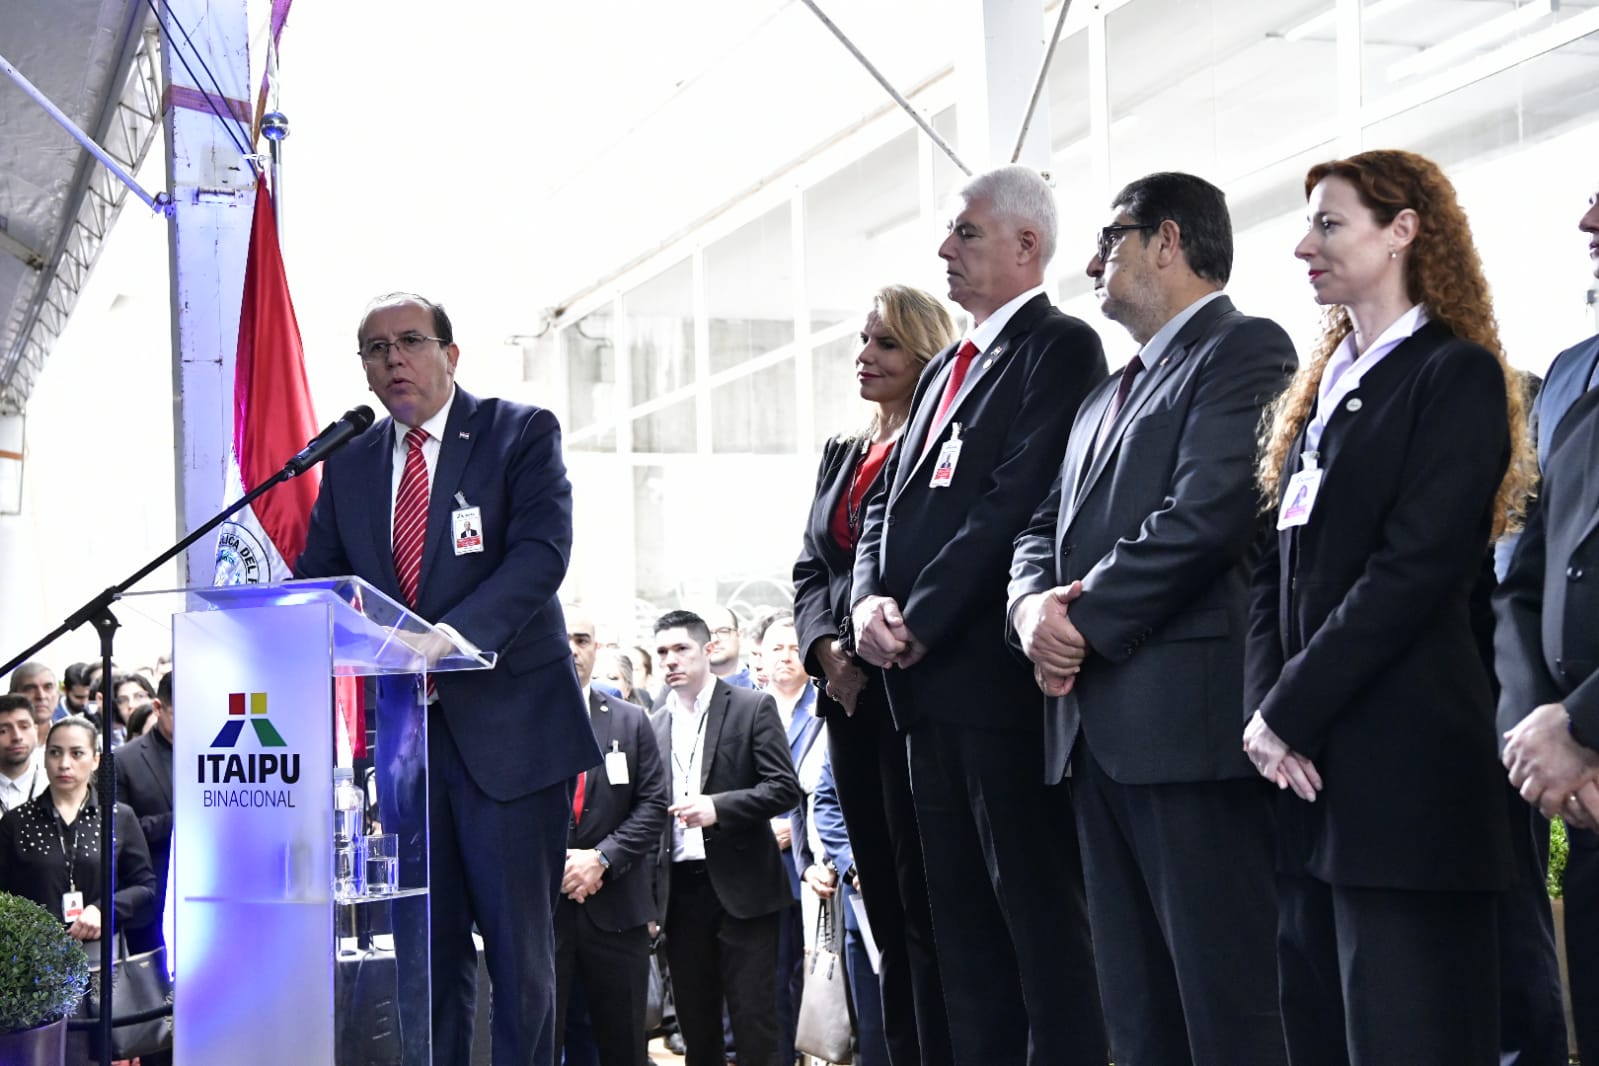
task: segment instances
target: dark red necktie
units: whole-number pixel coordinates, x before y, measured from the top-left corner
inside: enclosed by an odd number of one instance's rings
[[[584,806],[585,796],[586,773],[580,773],[577,777],[576,789],[573,802],[573,820],[575,825],[581,821]]]
[[[1112,402],[1108,409],[1102,422],[1095,446],[1095,455],[1103,448],[1111,427],[1124,407],[1136,378],[1145,368],[1138,354],[1134,354],[1123,370]]]
[[[401,591],[408,606],[416,608],[421,564],[425,539],[429,492],[427,467],[423,452],[423,443],[428,437],[427,431],[420,427],[413,427],[406,435],[407,453],[393,512],[393,557]]]
[[[973,361],[978,353],[978,349],[970,339],[966,339],[959,348],[933,421],[928,428],[924,452],[930,448],[937,435],[967,376]]]

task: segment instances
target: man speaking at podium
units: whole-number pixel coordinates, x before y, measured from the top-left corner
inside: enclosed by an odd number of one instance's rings
[[[555,1017],[553,911],[563,871],[574,776],[601,761],[573,666],[557,590],[566,573],[572,536],[571,491],[562,460],[558,422],[547,410],[467,394],[453,383],[459,351],[443,306],[413,294],[395,292],[370,304],[358,330],[359,353],[368,384],[389,414],[328,459],[296,574],[302,578],[355,574],[477,649],[499,653],[494,670],[439,673],[428,706],[430,913],[433,1061],[440,1064],[469,1063],[477,961],[471,933],[474,922],[481,933],[492,987],[492,1061],[497,1066],[553,1064]]]

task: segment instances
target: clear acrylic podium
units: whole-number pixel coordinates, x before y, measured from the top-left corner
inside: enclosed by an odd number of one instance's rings
[[[427,927],[427,812],[426,672],[492,668],[493,655],[474,653],[356,577],[197,589],[128,597],[123,602],[149,615],[170,615],[175,674],[174,854],[170,894],[174,915],[176,1066],[390,1066],[431,1063]],[[381,831],[398,835],[399,879],[393,894],[335,895],[333,768],[351,765],[348,746],[336,742],[335,678],[376,677],[377,699],[367,706],[367,725],[376,725],[376,742],[354,780],[368,799],[374,790]]]

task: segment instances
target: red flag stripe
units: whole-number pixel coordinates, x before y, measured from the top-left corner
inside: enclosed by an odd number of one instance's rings
[[[234,382],[234,448],[244,489],[252,490],[270,478],[318,432],[305,370],[302,341],[288,287],[270,193],[263,178],[258,184],[242,300]],[[320,470],[313,469],[272,490],[253,503],[253,512],[285,563],[292,568],[304,545],[306,529],[320,483]]]

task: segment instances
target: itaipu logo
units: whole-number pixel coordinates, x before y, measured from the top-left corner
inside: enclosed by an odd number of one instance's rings
[[[264,692],[236,692],[228,695],[228,717],[207,752],[198,755],[198,783],[204,787],[203,805],[207,807],[295,807],[292,790],[286,787],[297,783],[300,773],[299,753],[284,750],[238,751],[247,724],[251,727],[257,746],[264,749],[287,749],[288,743],[268,718],[268,694]]]

